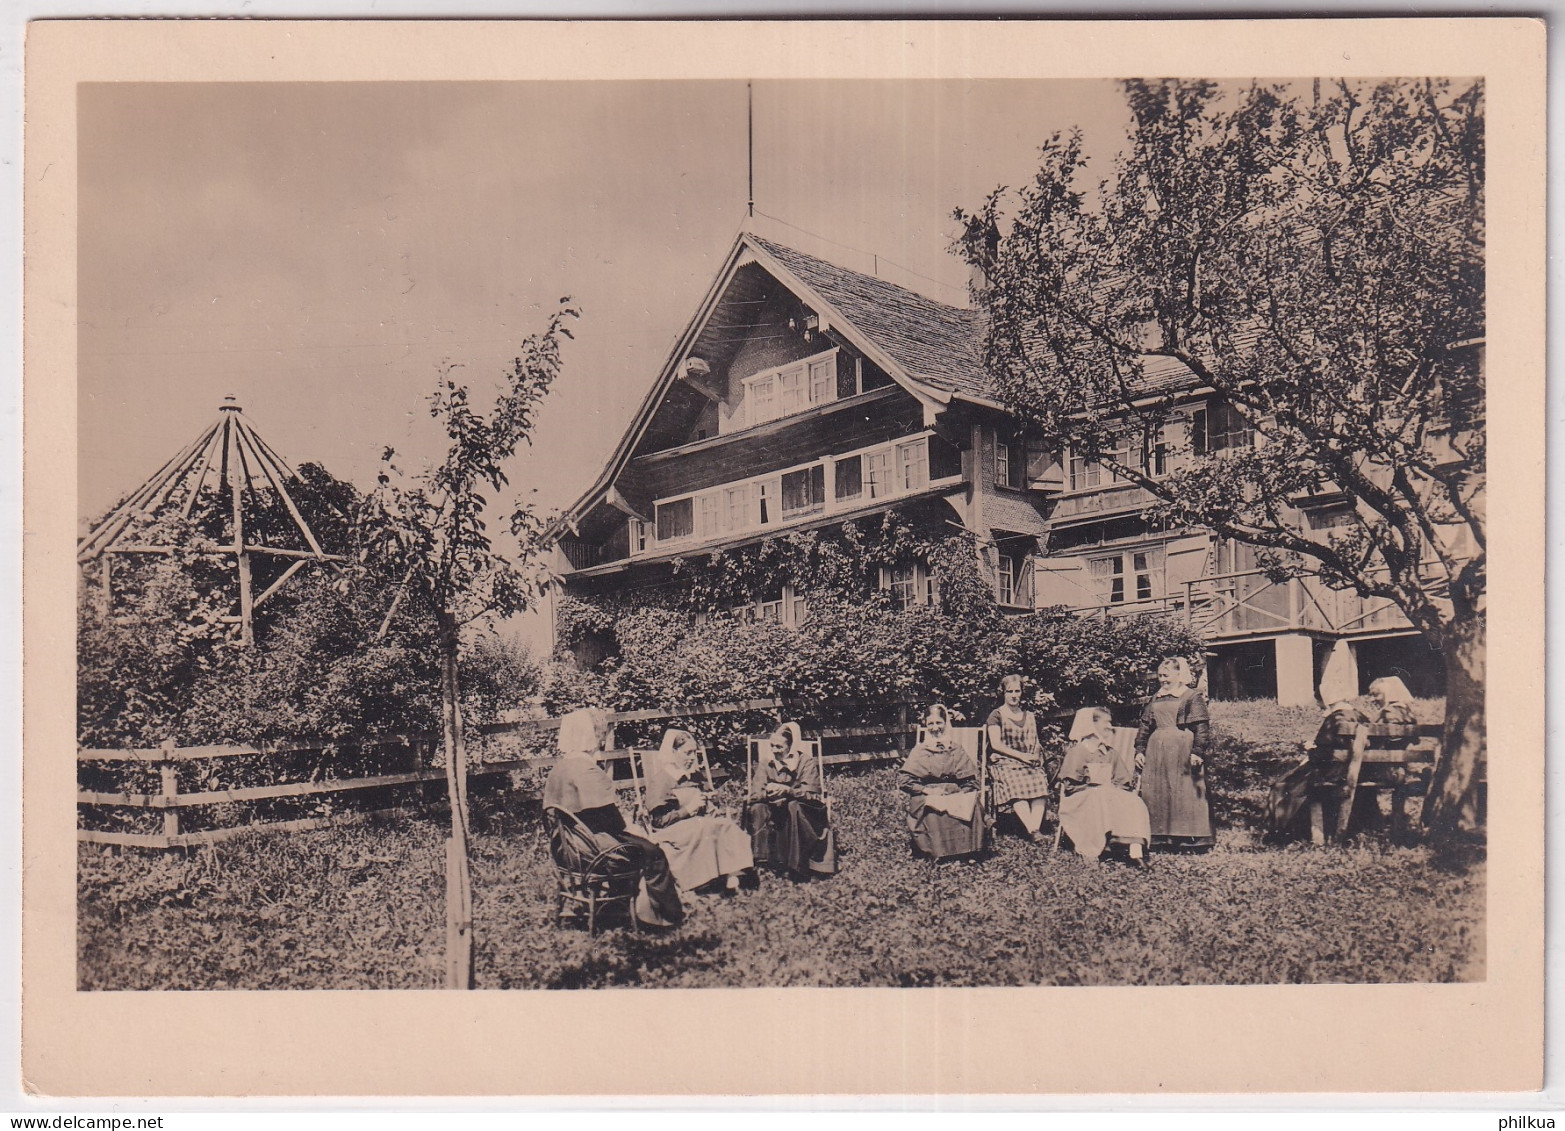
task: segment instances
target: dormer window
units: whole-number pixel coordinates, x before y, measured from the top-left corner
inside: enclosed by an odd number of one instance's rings
[[[753,426],[798,413],[835,400],[838,396],[837,349],[758,373],[743,380],[747,424]]]

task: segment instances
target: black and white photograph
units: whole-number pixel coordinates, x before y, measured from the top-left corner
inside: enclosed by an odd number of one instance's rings
[[[87,81],[76,86],[74,991],[720,990],[1481,985],[1492,976],[1488,593],[1489,89],[1484,73],[1129,73],[1092,78],[856,77],[801,70],[796,77],[511,81]]]

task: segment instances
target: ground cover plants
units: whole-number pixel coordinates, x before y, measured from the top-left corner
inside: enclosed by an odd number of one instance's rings
[[[892,766],[834,773],[829,778],[844,855],[841,874],[801,886],[768,877],[758,892],[694,898],[684,927],[658,936],[614,928],[596,936],[553,925],[552,874],[535,794],[523,788],[474,796],[475,981],[480,988],[773,986],[1108,985],[1451,981],[1484,977],[1485,863],[1481,847],[1445,851],[1391,844],[1379,828],[1326,848],[1266,842],[1258,823],[1268,782],[1315,729],[1315,713],[1260,703],[1215,704],[1214,807],[1220,826],[1218,847],[1204,856],[1159,855],[1144,874],[1114,861],[1091,865],[1032,846],[1003,830],[989,860],[935,864],[911,859]],[[441,985],[443,969],[442,821],[435,816],[299,834],[260,834],[185,853],[151,853],[82,845],[79,854],[78,984],[84,989],[421,988]]]

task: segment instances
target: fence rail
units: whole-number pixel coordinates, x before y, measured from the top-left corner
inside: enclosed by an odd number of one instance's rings
[[[422,766],[423,751],[436,745],[437,736],[426,734],[391,735],[354,743],[305,742],[211,745],[176,747],[172,742],[153,748],[77,750],[78,764],[137,764],[160,771],[159,793],[78,791],[77,805],[163,813],[162,833],[77,828],[78,842],[161,849],[215,843],[251,831],[302,831],[362,822],[373,817],[409,812],[407,805],[197,831],[181,831],[180,810],[210,805],[312,797],[415,785],[435,787],[444,795],[445,769]],[[178,786],[178,767],[207,760],[320,753],[343,745],[361,749],[400,747],[409,749],[417,768],[401,772],[237,788],[181,792]],[[803,704],[772,698],[727,703],[609,712],[610,726],[798,709],[839,711],[867,706],[854,700]],[[894,750],[846,751],[825,756],[827,765],[857,764],[899,757],[917,726],[909,717],[910,703],[889,703],[900,715],[894,723],[815,728],[821,739],[903,738]],[[500,760],[470,762],[468,772],[473,778],[547,770],[559,759],[551,752]],[[559,718],[535,718],[485,724],[472,729],[480,735],[529,734],[541,736],[558,729]],[[634,748],[616,746],[601,757],[615,764],[629,760]],[[431,804],[446,804],[443,797]]]

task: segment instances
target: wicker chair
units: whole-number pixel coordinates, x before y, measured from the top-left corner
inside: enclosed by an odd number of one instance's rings
[[[621,907],[631,926],[639,930],[633,904],[639,891],[642,872],[641,852],[634,844],[618,844],[605,849],[599,846],[592,832],[573,814],[557,808],[549,808],[546,812],[550,827],[550,849],[556,873],[556,926],[562,924],[567,914],[585,914],[589,934],[596,934],[601,910]]]

